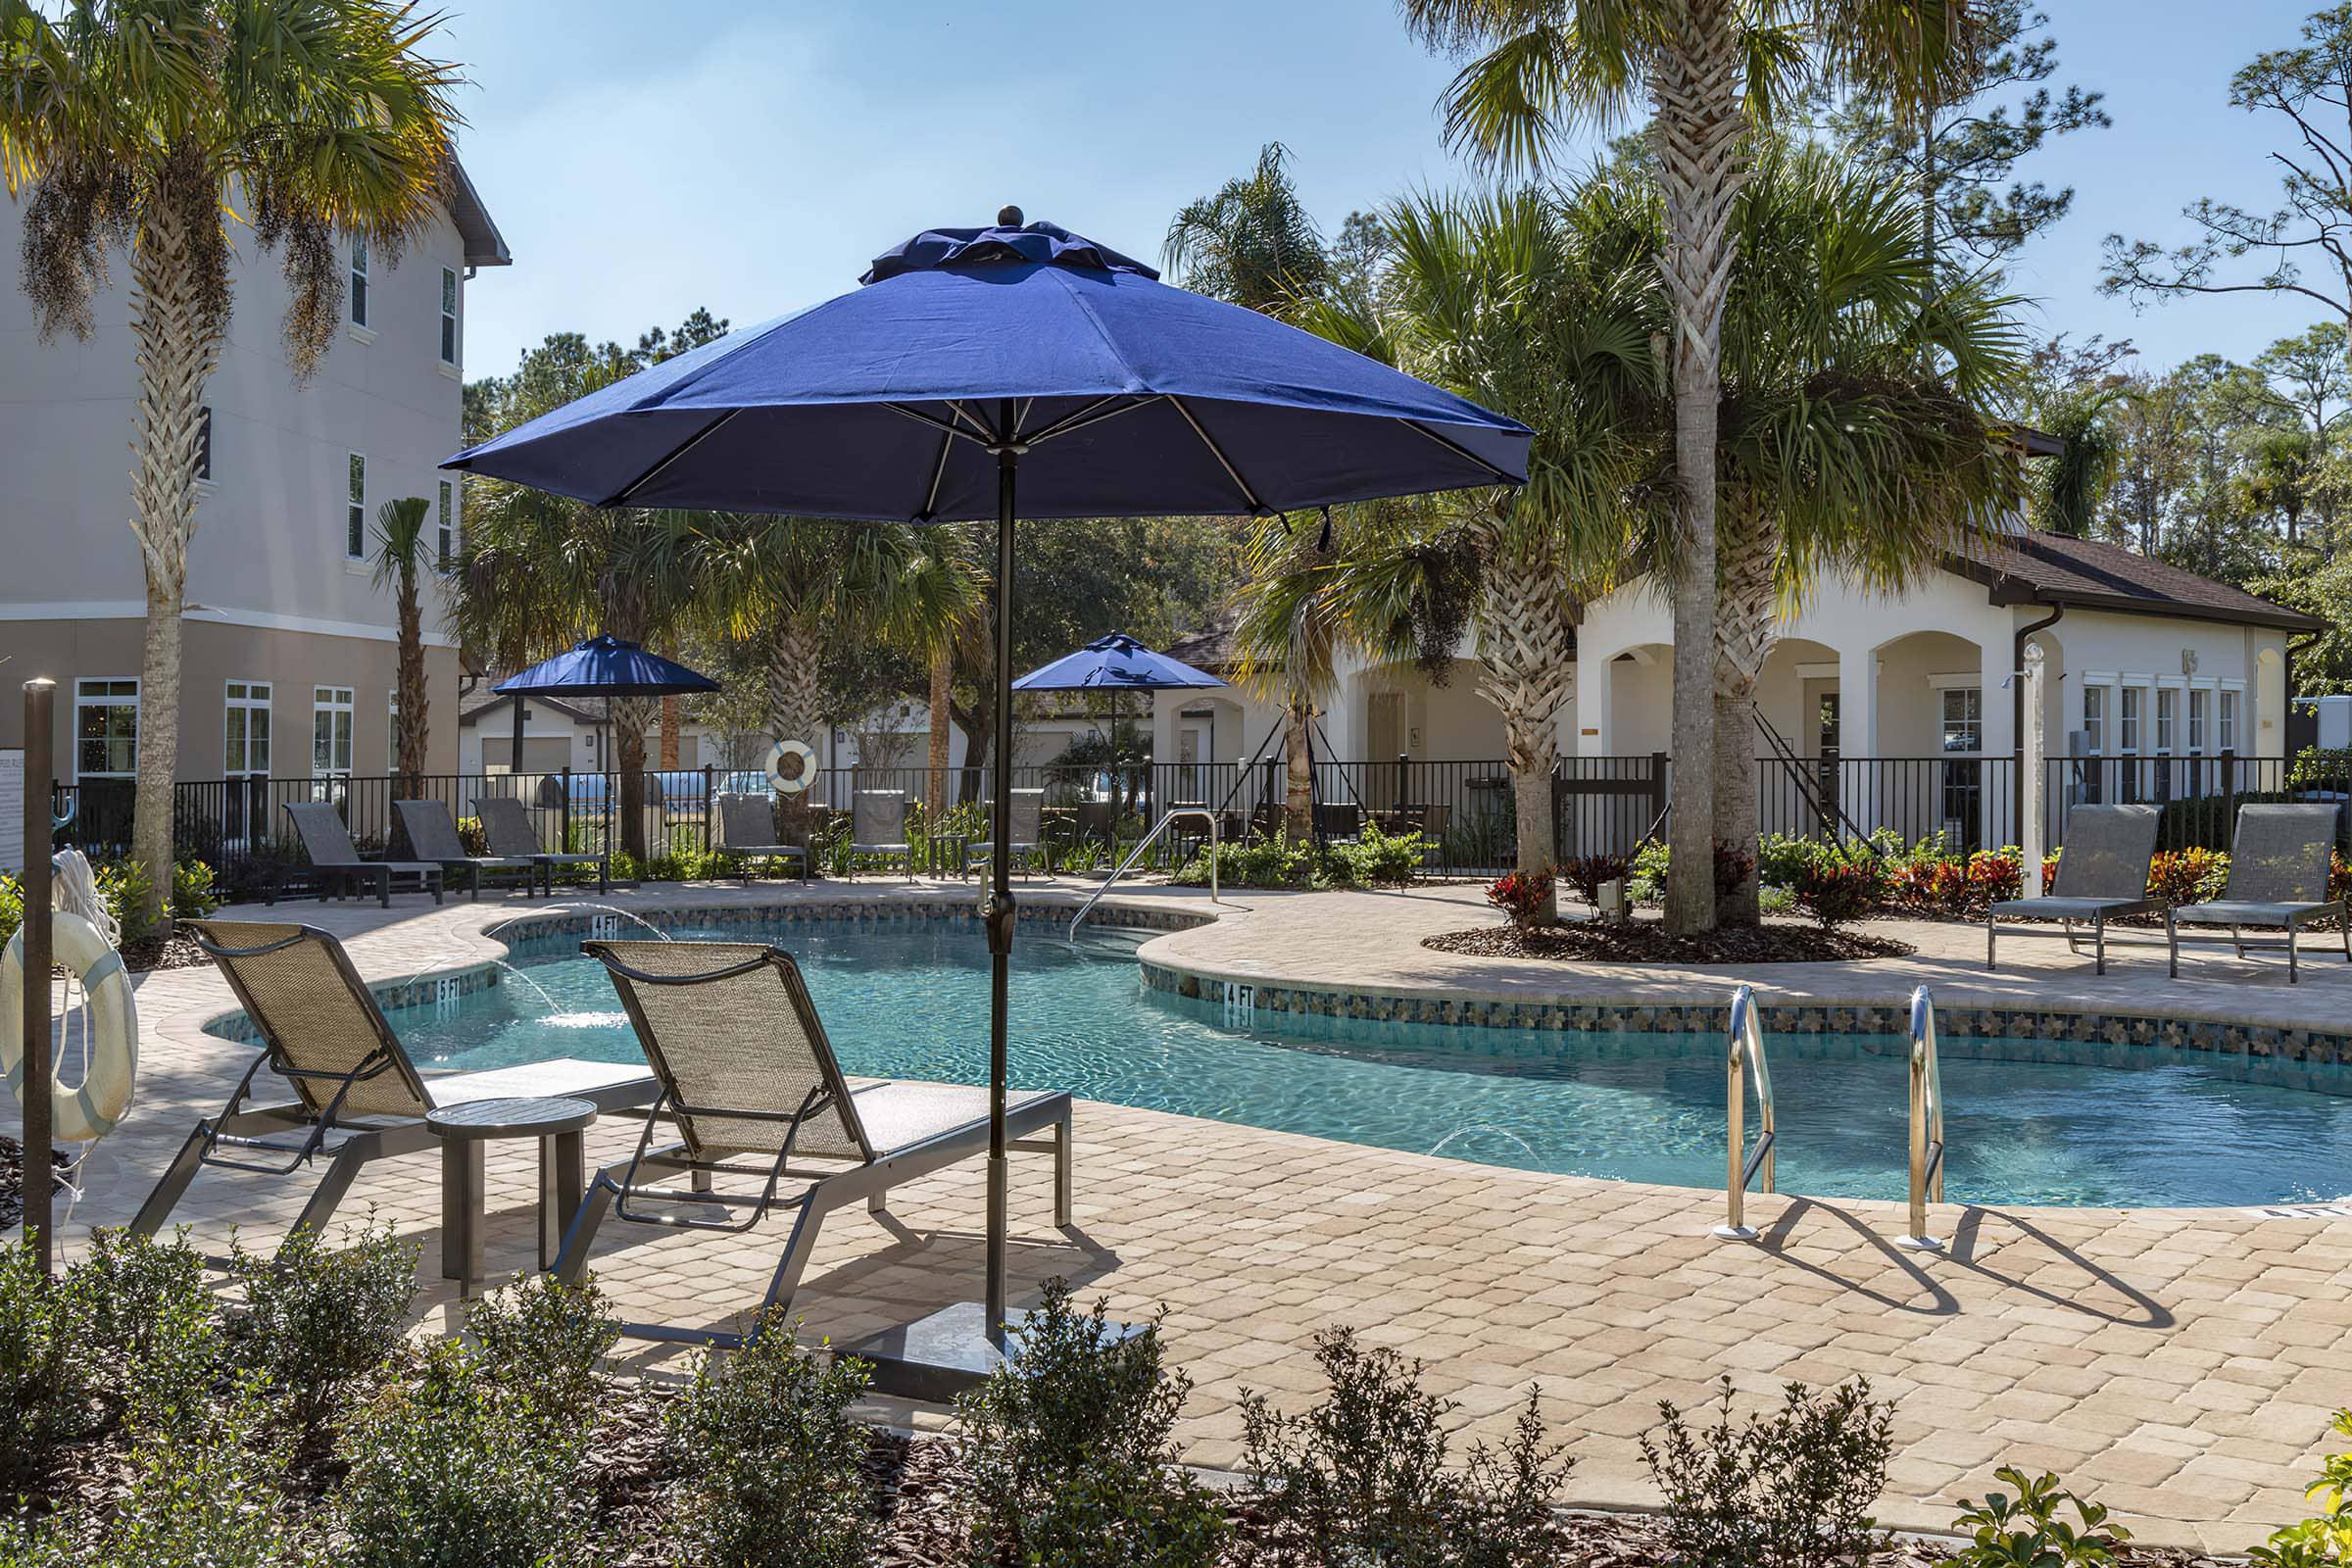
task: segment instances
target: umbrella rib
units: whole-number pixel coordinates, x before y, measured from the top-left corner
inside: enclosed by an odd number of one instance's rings
[[[1100,398],[1042,429],[1027,439],[1031,447],[1113,416],[1140,409],[1160,400],[1159,394],[1137,398],[1130,394],[1113,394]]]
[[[935,515],[938,497],[956,431],[943,428],[938,452],[923,507],[915,515],[917,521],[927,521]]]
[[[1405,419],[1400,422],[1456,455],[1479,466],[1494,476],[1496,482],[1516,486],[1524,482],[1452,440],[1430,429],[1417,420]]]
[[[1182,398],[1170,394],[1168,400],[1218,463],[1243,496],[1252,514],[1263,515],[1271,511],[1247,482],[1213,438],[1208,434]]]
[[[634,492],[650,482],[698,446],[708,437],[742,412],[741,406],[725,410],[688,440],[667,454],[654,465],[598,505],[607,508],[622,506]]]
[[[882,406],[891,411],[952,436],[957,436],[977,442],[979,438],[957,427],[955,423],[924,413],[910,406],[895,402],[885,402]]]

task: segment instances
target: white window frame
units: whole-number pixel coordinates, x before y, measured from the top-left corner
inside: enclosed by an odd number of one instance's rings
[[[136,758],[142,697],[139,677],[78,677],[74,684],[72,777],[77,782],[82,779],[131,779],[136,777]],[[81,741],[81,714],[87,709],[112,710],[125,706],[131,710],[130,765],[123,769],[85,770],[82,766]],[[92,694],[87,688],[108,688],[128,685],[128,694],[104,690]],[[108,735],[103,742],[111,747],[117,738]]]
[[[2085,684],[2083,688],[2082,728],[2089,756],[2104,755],[2108,734],[2109,698],[2113,688],[2104,684]]]
[[[312,745],[312,776],[316,779],[349,778],[353,772],[354,720],[356,715],[354,688],[318,684],[314,688]],[[321,716],[327,719],[327,729],[323,738],[318,730]],[[325,765],[321,766],[320,754],[322,740],[326,751]],[[336,765],[336,751],[339,743],[340,766]]]
[[[2186,716],[2185,749],[2190,756],[2201,756],[2206,754],[2211,733],[2211,713],[2213,693],[2210,688],[2191,687],[2188,692]]]
[[[1955,685],[1941,687],[1938,704],[1938,747],[1940,755],[1957,756],[1977,755],[1983,753],[1984,715],[1982,687],[1977,684]],[[1952,700],[1956,695],[1964,699],[1964,707],[1974,706],[1974,716],[1964,714],[1957,722],[1972,737],[1969,745],[1956,751],[1948,744],[1955,722],[1950,711]]]
[[[223,682],[223,774],[231,778],[269,777],[273,760],[274,737],[273,710],[273,683],[267,681],[237,679]],[[236,766],[228,762],[230,743],[229,726],[231,714],[245,714],[245,766]],[[254,739],[252,719],[257,712],[265,721],[261,739],[262,762],[258,768],[253,765]]]
[[[349,253],[349,283],[350,289],[349,316],[350,325],[368,330],[370,325],[371,297],[368,249],[365,235],[355,233],[351,237]]]
[[[2218,751],[2227,753],[2235,752],[2236,746],[2241,693],[2236,689],[2225,687],[2219,691],[2216,737]]]
[[[2118,725],[2116,755],[2135,758],[2140,754],[2146,716],[2146,686],[2121,685],[2119,690]]]
[[[441,279],[439,359],[441,364],[457,368],[461,363],[462,345],[459,309],[460,291],[459,274],[452,269],[445,267],[440,270]]]
[[[436,563],[438,569],[445,573],[454,570],[462,546],[461,520],[462,487],[455,479],[438,480],[436,523]]]
[[[354,451],[346,453],[345,466],[346,492],[344,512],[344,554],[347,562],[364,562],[367,558],[368,523],[367,505],[368,475],[366,454]]]
[[[2154,716],[2155,722],[2153,754],[2161,756],[2179,755],[2178,741],[2180,737],[2180,688],[2160,685],[2154,689]]]

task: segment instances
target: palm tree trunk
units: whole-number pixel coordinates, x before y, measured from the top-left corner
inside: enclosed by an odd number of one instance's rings
[[[680,767],[680,731],[682,719],[682,703],[679,697],[673,694],[661,698],[660,714],[661,740],[660,765],[662,769],[673,770]]]
[[[818,667],[822,652],[821,634],[796,617],[787,617],[773,631],[766,685],[768,726],[778,739],[799,739],[815,745],[822,702]],[[810,791],[779,797],[773,812],[781,842],[808,845],[811,835]]]
[[[398,727],[399,755],[397,767],[411,796],[421,794],[421,779],[426,767],[427,728],[427,698],[416,564],[413,558],[403,564],[400,574],[398,663],[396,677],[399,709]]]
[[[130,252],[131,317],[139,377],[130,526],[139,543],[147,589],[134,788],[133,856],[147,873],[149,916],[160,916],[166,907],[173,863],[173,786],[176,772],[185,580],[188,545],[195,525],[196,461],[204,388],[217,361],[220,328],[202,311],[186,211],[169,201],[151,205]]]
[[[1302,842],[1312,838],[1313,784],[1310,737],[1313,710],[1311,702],[1296,700],[1289,706],[1285,744],[1286,762],[1285,832],[1292,841]]]
[[[646,728],[653,710],[652,702],[641,697],[614,700],[610,706],[613,755],[610,763],[617,773],[616,801],[620,815],[619,832],[622,849],[642,863],[649,858],[649,843],[646,832]]]
[[[1745,129],[1741,102],[1741,58],[1730,0],[1681,0],[1670,46],[1662,51],[1651,83],[1657,111],[1654,128],[1669,233],[1660,269],[1677,317],[1673,363],[1681,559],[1674,588],[1673,785],[1665,924],[1678,934],[1711,930],[1716,917],[1713,876],[1715,734],[1716,486],[1721,319],[1736,246],[1729,226],[1735,199],[1744,179],[1739,146]]]
[[[1760,845],[1754,695],[1761,668],[1774,641],[1775,582],[1781,530],[1771,516],[1741,516],[1723,555],[1723,603],[1719,612],[1715,703],[1718,746],[1713,783],[1717,834],[1722,841],[1742,851],[1753,860]],[[1740,887],[1724,896],[1717,914],[1728,923],[1754,924],[1760,919],[1759,890],[1753,868]]]
[[[943,647],[934,651],[929,661],[927,787],[926,806],[934,814],[945,809],[949,801],[947,778],[951,753],[951,722],[953,657],[952,650]]]
[[[1553,781],[1558,759],[1555,719],[1568,697],[1573,677],[1572,637],[1553,564],[1544,550],[1499,550],[1485,574],[1479,623],[1481,663],[1478,691],[1499,711],[1504,723],[1505,753],[1513,783],[1517,830],[1516,868],[1524,873],[1550,875],[1556,868],[1557,850]],[[1537,917],[1546,923],[1558,919],[1556,890]]]

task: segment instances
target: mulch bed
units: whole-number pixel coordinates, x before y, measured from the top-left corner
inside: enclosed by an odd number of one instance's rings
[[[0,1233],[12,1229],[22,1222],[24,1212],[23,1196],[23,1146],[17,1139],[0,1135]],[[66,1163],[65,1155],[52,1151],[53,1165],[63,1167]],[[53,1182],[53,1193],[64,1193],[62,1184]]]
[[[124,967],[133,973],[206,966],[212,962],[191,935],[175,929],[171,935],[152,935],[122,951]]]
[[[1728,926],[1698,936],[1670,935],[1657,920],[1637,919],[1621,923],[1594,921],[1524,928],[1496,925],[1425,937],[1423,946],[1439,951],[1494,957],[1532,958],[1566,962],[1746,964],[1837,961],[1906,956],[1917,951],[1910,945],[1891,938],[1783,920],[1768,920],[1758,926]]]

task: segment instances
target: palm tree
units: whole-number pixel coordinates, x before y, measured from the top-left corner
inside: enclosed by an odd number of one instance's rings
[[[1746,178],[1746,140],[1813,68],[1824,77],[1869,80],[1899,113],[1944,95],[1955,85],[1971,47],[1975,20],[1970,0],[1399,0],[1407,24],[1426,44],[1467,59],[1446,94],[1448,138],[1499,169],[1533,169],[1573,129],[1621,122],[1645,96],[1666,223],[1656,262],[1672,307],[1672,369],[1678,517],[1668,567],[1674,592],[1674,803],[1666,916],[1670,929],[1689,933],[1714,925],[1712,784],[1717,744],[1713,702],[1717,556],[1717,434],[1724,305],[1738,247],[1732,224],[1736,198]]]
[[[1278,142],[1265,144],[1254,172],[1228,181],[1215,193],[1188,204],[1173,219],[1163,243],[1164,258],[1172,275],[1188,287],[1266,314],[1284,316],[1293,302],[1317,294],[1332,277],[1332,264],[1320,233],[1300,202],[1289,172],[1287,148]]]
[[[398,710],[398,753],[395,768],[403,793],[413,796],[420,792],[428,742],[427,702],[418,583],[433,565],[426,522],[431,505],[425,498],[413,497],[387,501],[379,510],[375,523],[372,585],[395,590],[398,608],[398,647],[396,688]]]
[[[27,189],[22,279],[45,332],[90,337],[113,255],[126,254],[139,390],[132,440],[131,528],[139,543],[147,594],[132,849],[147,872],[153,912],[170,887],[185,573],[195,519],[197,447],[206,392],[232,315],[230,223],[247,222],[259,243],[281,250],[290,296],[284,318],[286,352],[295,376],[307,379],[334,338],[345,281],[333,237],[356,234],[388,259],[435,220],[443,208],[460,74],[422,53],[440,19],[392,0],[76,0],[61,8],[0,0],[0,172],[12,197]]]

